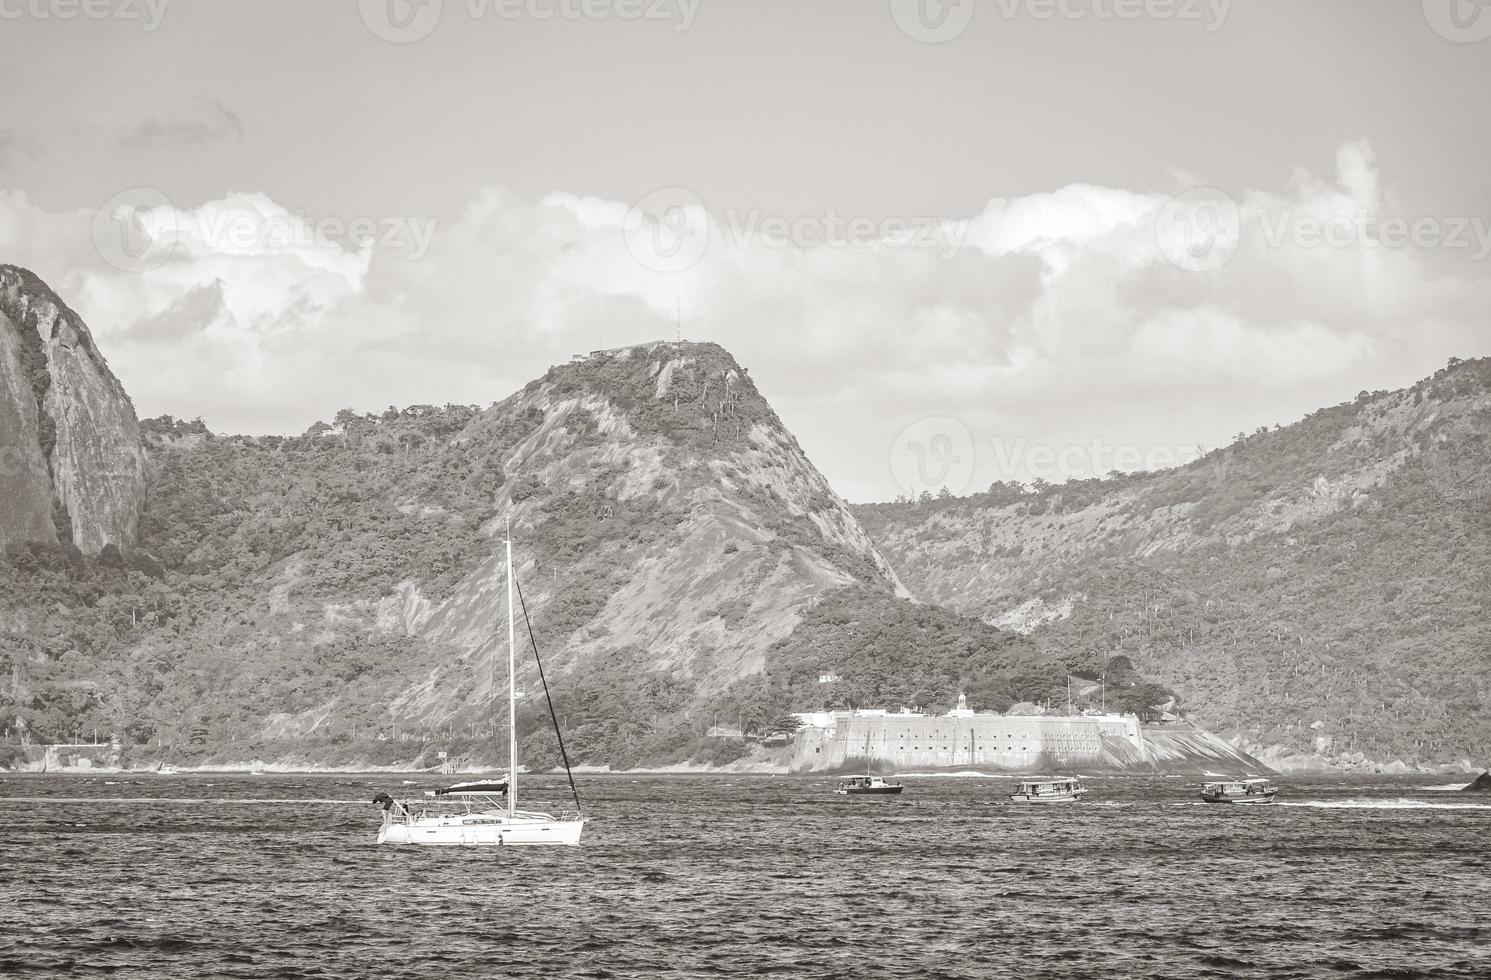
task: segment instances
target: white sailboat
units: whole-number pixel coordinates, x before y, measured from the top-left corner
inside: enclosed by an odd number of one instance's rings
[[[377,843],[480,846],[579,845],[584,823],[576,796],[576,812],[558,815],[517,809],[518,743],[516,723],[516,662],[512,549],[510,534],[506,542],[508,637],[508,703],[509,771],[507,779],[470,781],[426,793],[422,801],[400,801],[380,792],[373,802],[383,807],[382,824],[377,836]]]

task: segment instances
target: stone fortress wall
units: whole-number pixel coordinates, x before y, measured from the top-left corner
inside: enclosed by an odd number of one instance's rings
[[[974,712],[961,705],[944,716],[874,710],[803,713],[797,717],[804,723],[795,736],[791,770],[795,772],[849,772],[870,769],[884,773],[954,771],[1045,772],[1056,770],[1183,772],[1269,772],[1260,762],[1217,736],[1183,721],[1144,726],[1136,716],[1115,714],[1011,715]]]

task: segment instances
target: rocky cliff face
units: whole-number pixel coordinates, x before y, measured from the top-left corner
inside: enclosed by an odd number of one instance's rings
[[[95,345],[87,326],[36,275],[15,266],[0,266],[0,543],[70,540],[86,554],[98,553],[108,543],[123,546],[133,542],[145,487],[144,458],[138,424],[132,404]]]

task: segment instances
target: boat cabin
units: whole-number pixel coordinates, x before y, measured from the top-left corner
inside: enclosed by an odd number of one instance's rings
[[[508,787],[508,780],[504,778],[481,780],[456,783],[450,786],[426,792],[424,796],[429,797],[501,796],[506,794]]]
[[[870,776],[852,776],[843,778],[839,784],[846,787],[867,787],[872,785],[881,784],[884,782],[880,777]]]
[[[384,823],[395,822],[409,823],[425,818],[432,818],[486,814],[506,809],[505,797],[508,785],[506,779],[495,779],[459,783],[446,787],[425,791],[421,801],[397,800],[385,792],[377,794],[372,802],[381,806],[384,812]]]

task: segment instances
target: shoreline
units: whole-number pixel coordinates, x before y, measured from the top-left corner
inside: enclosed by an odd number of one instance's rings
[[[113,767],[62,767],[45,770],[30,765],[14,769],[0,769],[0,776],[35,776],[50,775],[74,777],[111,776],[152,777],[162,779],[202,776],[401,776],[453,781],[504,773],[504,768],[470,769],[454,773],[404,767],[300,767],[277,764],[253,766],[219,765],[180,767],[171,772]],[[668,766],[615,770],[601,766],[576,767],[573,772],[576,777],[678,776],[683,777],[767,776],[806,779],[838,779],[846,774],[838,771],[814,771],[792,772],[783,766],[763,764],[738,767],[679,764]],[[1276,773],[1282,778],[1321,778],[1438,776],[1448,778],[1463,776],[1472,781],[1485,770],[1443,766],[1402,770],[1318,767]],[[1046,775],[1046,771],[980,771],[963,769],[946,771],[926,770],[892,774],[900,779],[1009,779]],[[1096,771],[1080,773],[1083,778],[1219,778],[1228,774],[1185,771]],[[519,771],[525,777],[563,777],[563,770]]]

